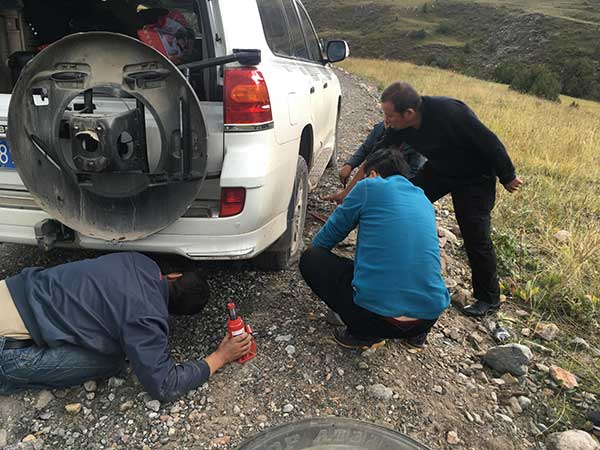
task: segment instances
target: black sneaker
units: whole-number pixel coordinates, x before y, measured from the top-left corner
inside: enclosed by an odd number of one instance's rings
[[[428,332],[424,332],[419,335],[403,339],[400,342],[401,346],[403,347],[411,353],[419,353],[424,349],[428,334]]]
[[[373,348],[379,348],[385,344],[385,340],[378,338],[372,338],[354,337],[348,330],[347,327],[337,328],[333,330],[334,341],[344,348],[366,350]]]
[[[463,308],[462,311],[465,315],[472,317],[483,317],[487,315],[492,314],[499,310],[501,304],[497,303],[495,304],[482,301],[476,301],[476,302]]]

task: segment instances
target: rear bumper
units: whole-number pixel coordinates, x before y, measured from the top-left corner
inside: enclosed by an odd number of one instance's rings
[[[178,254],[195,260],[249,259],[261,253],[285,232],[287,225],[287,211],[292,191],[298,155],[298,142],[292,141],[281,145],[276,143],[273,129],[254,133],[228,133],[226,140],[226,152],[216,190],[225,187],[246,187],[246,199],[244,210],[237,216],[224,218],[182,217],[162,231],[140,240],[123,242],[111,242],[97,239],[75,232],[75,242],[56,244],[61,247],[94,249],[106,251],[139,251]],[[16,171],[0,171],[0,242],[6,242],[33,245],[37,244],[34,228],[37,223],[51,217],[40,209],[24,187]]]
[[[286,212],[254,230],[238,234],[224,234],[231,225],[235,228],[235,223],[224,223],[228,219],[201,219],[189,218],[181,219],[167,229],[141,240],[126,242],[111,242],[92,238],[75,232],[75,241],[71,243],[59,243],[56,247],[93,249],[107,251],[133,251],[177,254],[195,260],[216,260],[249,259],[259,254],[283,233],[286,227]],[[29,245],[37,245],[34,229],[35,224],[49,217],[44,211],[0,208],[0,241]],[[213,234],[182,234],[177,232],[194,228],[200,230],[209,228],[213,230]],[[215,233],[213,228],[220,226],[222,233]]]

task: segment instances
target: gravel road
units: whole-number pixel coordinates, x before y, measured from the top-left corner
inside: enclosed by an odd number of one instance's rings
[[[255,270],[249,263],[200,264],[211,285],[212,299],[201,317],[173,319],[171,323],[173,356],[177,359],[200,357],[213,349],[224,333],[226,302],[235,301],[242,316],[250,322],[257,333],[258,358],[243,366],[232,364],[213,377],[209,383],[176,402],[164,404],[148,403],[149,399],[132,375],[60,391],[29,392],[0,399],[0,448],[97,449],[204,449],[213,448],[234,449],[244,440],[269,427],[311,417],[335,416],[358,418],[400,430],[435,449],[487,449],[500,450],[537,448],[531,425],[547,418],[527,412],[517,413],[508,400],[518,393],[532,400],[531,412],[543,403],[536,400],[536,383],[527,379],[495,381],[495,374],[481,364],[481,354],[493,344],[485,325],[459,316],[452,307],[435,326],[425,352],[412,355],[391,341],[376,352],[351,352],[330,342],[330,330],[323,320],[325,311],[303,282],[296,267],[287,271],[268,273]],[[343,71],[338,72],[345,95],[340,127],[340,151],[347,157],[380,118],[375,87]],[[50,266],[92,256],[93,252],[56,250],[46,255],[31,247],[0,244],[0,276],[5,277],[31,265]],[[468,272],[458,238],[442,232],[443,256],[449,288],[456,293],[467,287]],[[328,171],[317,189],[310,195],[309,210],[328,215],[333,208],[319,197],[339,187],[335,171]],[[443,203],[437,207],[441,227],[456,231],[449,204]],[[182,259],[162,256],[156,258],[165,270],[192,265]],[[305,235],[307,244],[321,224],[309,217]],[[351,236],[339,252],[351,255],[355,241]],[[78,403],[70,414],[64,406]],[[371,388],[379,384],[389,389]]]

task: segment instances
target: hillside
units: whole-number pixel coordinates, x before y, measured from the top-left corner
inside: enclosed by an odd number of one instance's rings
[[[305,4],[314,20],[318,31],[324,39],[336,37],[349,40],[353,56],[402,60],[456,70],[469,75],[491,79],[498,64],[517,61],[529,66],[546,64],[562,83],[564,93],[586,98],[600,98],[600,0],[574,0],[568,3],[555,0],[506,0],[481,0],[469,3],[456,0],[425,1],[421,0],[398,1],[386,0],[367,1],[361,0],[304,0]]]

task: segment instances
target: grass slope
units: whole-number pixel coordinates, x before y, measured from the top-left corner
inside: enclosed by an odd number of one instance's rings
[[[504,85],[482,81],[449,71],[399,62],[351,58],[342,65],[347,70],[375,81],[382,87],[398,79],[409,81],[423,94],[452,96],[465,101],[505,144],[516,166],[526,183],[521,193],[512,196],[499,187],[497,206],[494,213],[495,241],[506,292],[528,303],[537,310],[580,324],[587,324],[596,334],[600,311],[600,152],[600,103],[580,101],[578,107],[569,106],[573,99],[565,98],[561,105],[511,91]],[[553,236],[562,229],[571,232],[571,239],[562,243]]]

